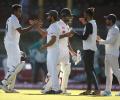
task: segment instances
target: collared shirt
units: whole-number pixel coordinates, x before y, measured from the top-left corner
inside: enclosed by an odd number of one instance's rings
[[[106,54],[110,54],[118,57],[119,55],[120,39],[120,33],[119,29],[117,25],[114,25],[109,29],[108,34],[106,40],[101,39],[99,42],[99,44],[101,44],[105,45],[105,48]]]

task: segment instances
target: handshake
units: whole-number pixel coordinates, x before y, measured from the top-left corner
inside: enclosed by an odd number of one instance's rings
[[[29,24],[35,28],[37,31],[40,27],[41,29],[43,25],[43,23],[41,19],[30,19],[29,22]]]
[[[42,29],[43,23],[41,19],[32,19],[34,20],[29,20],[29,24],[37,31],[39,32],[43,39],[44,38],[47,36],[47,32]]]
[[[99,43],[101,39],[101,37],[97,35],[96,41],[99,45]]]

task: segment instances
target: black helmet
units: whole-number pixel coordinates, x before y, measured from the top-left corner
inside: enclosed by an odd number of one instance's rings
[[[52,16],[57,19],[59,19],[58,14],[59,13],[55,10],[51,10],[47,13],[45,14]]]
[[[60,13],[61,17],[70,16],[72,16],[71,10],[67,8],[63,8]]]

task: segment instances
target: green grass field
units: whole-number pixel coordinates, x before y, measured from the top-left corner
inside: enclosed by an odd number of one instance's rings
[[[69,95],[62,95],[64,94],[56,95],[44,95],[39,91],[41,90],[17,90],[21,93],[4,93],[1,89],[0,91],[0,100],[120,100],[120,97],[114,95],[118,92],[113,91],[115,92],[112,92],[112,94],[113,96],[106,97],[98,96],[91,96],[93,95],[87,96],[79,96],[79,93],[83,91],[75,90],[70,90],[68,91],[72,93]]]

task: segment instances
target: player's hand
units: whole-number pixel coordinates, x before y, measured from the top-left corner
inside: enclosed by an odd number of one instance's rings
[[[101,39],[101,37],[97,35],[96,42],[98,45],[99,43],[99,42]]]
[[[79,20],[84,26],[87,22],[85,19],[85,18],[79,18]]]
[[[35,28],[42,28],[43,24],[42,20],[38,20],[37,26],[39,26]]]
[[[97,35],[97,36],[96,40],[99,41],[101,40],[101,37]]]
[[[40,19],[34,27],[38,32],[39,30],[40,29],[41,29],[43,25],[43,23]]]
[[[37,26],[39,22],[39,20],[29,20],[29,24],[32,26]]]
[[[73,37],[71,36],[75,35],[70,32],[69,32],[65,34],[67,38],[68,37]]]
[[[32,25],[34,24],[34,20],[29,20],[29,24]]]
[[[69,37],[73,37],[74,34],[70,32]]]

